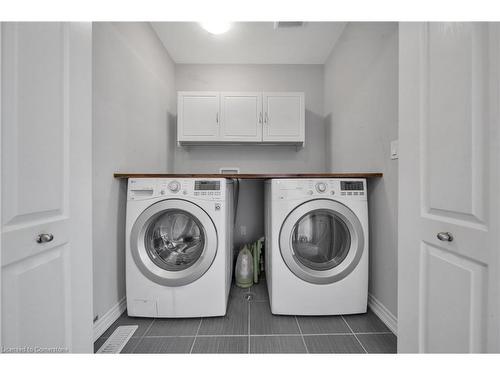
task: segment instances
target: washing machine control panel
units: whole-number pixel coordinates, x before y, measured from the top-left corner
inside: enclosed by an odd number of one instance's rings
[[[306,196],[312,198],[341,198],[362,200],[366,200],[366,180],[362,179],[284,179],[273,182],[277,185],[279,192],[278,199],[295,199],[302,198]]]
[[[178,196],[180,198],[186,198],[193,197],[202,199],[218,201],[224,199],[225,189],[225,179],[196,179],[182,178],[176,179],[160,178],[156,179],[142,178],[136,179],[129,179],[128,188],[128,200],[139,200],[165,196],[168,197]]]
[[[327,189],[327,185],[323,182],[318,182],[315,187],[317,192],[320,193],[325,193]]]
[[[194,184],[194,187],[195,191],[219,191],[220,189],[220,181],[208,180],[196,180]]]
[[[221,196],[221,180],[196,180],[194,184],[194,196],[205,198],[212,198],[210,197],[216,198]]]
[[[169,182],[167,186],[169,190],[169,191],[174,192],[174,193],[179,191],[181,186],[179,182],[174,180],[174,181]]]

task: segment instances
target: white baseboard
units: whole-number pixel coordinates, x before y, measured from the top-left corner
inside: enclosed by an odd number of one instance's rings
[[[369,294],[368,299],[368,305],[373,312],[382,320],[393,333],[397,336],[397,318],[377,299],[371,294]]]
[[[94,341],[98,339],[123,313],[126,309],[126,297],[123,297],[120,301],[109,310],[101,317],[95,322],[93,327],[94,337]]]

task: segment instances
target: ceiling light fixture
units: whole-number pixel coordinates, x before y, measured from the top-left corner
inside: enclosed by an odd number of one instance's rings
[[[222,34],[228,31],[231,27],[231,22],[211,21],[209,22],[202,22],[201,21],[200,26],[208,32],[215,35]]]

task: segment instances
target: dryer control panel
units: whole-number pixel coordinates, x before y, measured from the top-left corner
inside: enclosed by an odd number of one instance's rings
[[[291,199],[307,197],[316,198],[342,198],[349,199],[366,200],[366,179],[277,179],[272,181],[278,190],[278,199]]]
[[[365,181],[361,180],[341,180],[340,183],[341,195],[353,196],[360,195],[362,196],[365,195]]]
[[[224,199],[226,187],[226,179],[191,179],[187,178],[171,179],[157,178],[159,179],[143,178],[136,179],[129,179],[128,184],[128,192],[127,196],[128,200],[138,200],[154,198],[163,196],[168,197],[191,198],[195,198],[218,201]]]

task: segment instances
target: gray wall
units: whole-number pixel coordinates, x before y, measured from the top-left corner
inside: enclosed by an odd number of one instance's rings
[[[175,171],[181,173],[199,172],[204,173],[218,172],[220,167],[239,167],[241,172],[253,173],[276,172],[307,172],[324,171],[326,167],[325,153],[326,149],[325,129],[323,114],[323,65],[215,65],[177,64],[176,69],[176,90],[181,91],[200,90],[225,91],[305,91],[306,123],[306,146],[297,151],[295,146],[240,145],[236,146],[198,146],[180,147],[172,143],[175,148]],[[237,222],[235,228],[235,246],[260,238],[264,233],[263,184],[260,180],[241,183]],[[241,226],[246,227],[246,236],[242,236]]]
[[[113,179],[113,172],[167,172],[173,169],[173,149],[168,150],[167,145],[172,142],[176,105],[174,64],[148,23],[94,23],[93,28],[93,195],[94,314],[101,317],[125,295],[125,232],[126,182]]]
[[[398,164],[397,160],[390,160],[390,141],[398,138],[398,34],[397,23],[348,23],[324,67],[325,85],[325,114],[328,137],[330,144],[327,157],[329,170],[339,172],[373,171],[385,173],[382,179],[372,180],[369,185],[370,251],[370,293],[397,317],[397,224]]]

